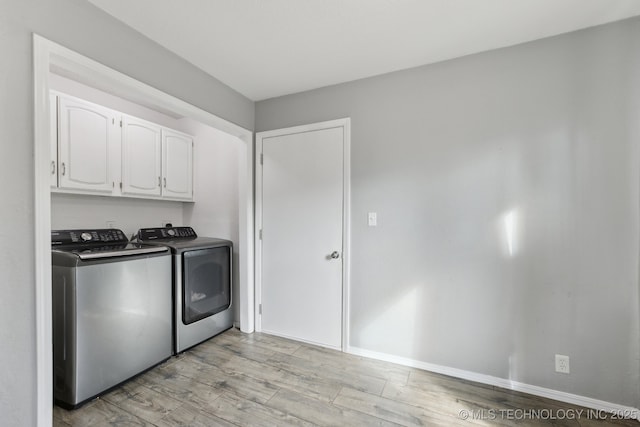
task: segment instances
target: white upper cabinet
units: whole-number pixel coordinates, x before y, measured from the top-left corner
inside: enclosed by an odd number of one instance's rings
[[[50,92],[51,104],[51,187],[57,192],[94,194],[187,201],[193,201],[193,138],[186,134],[76,98],[56,92]]]
[[[50,186],[54,188],[58,186],[58,147],[57,149],[58,143],[57,109],[58,97],[52,93],[50,95],[50,156],[51,154],[50,163]]]
[[[162,146],[161,140],[162,134],[162,128],[157,125],[131,116],[123,115],[122,126],[122,194],[149,196],[160,196],[162,190],[161,186]]]
[[[162,184],[162,197],[183,200],[193,200],[193,139],[188,135],[167,129],[163,129],[162,134],[162,169],[163,173]]]
[[[59,97],[58,112],[58,153],[59,159],[58,168],[59,188],[81,190],[89,192],[111,193],[114,185],[111,176],[111,156],[114,140],[118,136],[115,131],[120,129],[116,122],[116,116],[114,111],[97,105],[71,98]]]

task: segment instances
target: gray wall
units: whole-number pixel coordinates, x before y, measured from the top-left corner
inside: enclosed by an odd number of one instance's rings
[[[31,426],[35,424],[36,407],[35,394],[36,387],[34,243],[33,226],[34,214],[33,106],[32,31],[212,113],[250,129],[254,121],[254,104],[250,101],[171,53],[151,42],[83,0],[38,1],[34,0],[0,0],[0,127],[2,134],[0,145],[0,156],[3,165],[0,170],[1,191],[0,216],[2,223],[0,234],[0,341],[3,349],[0,353],[0,410],[3,425]]]
[[[548,39],[340,85],[256,103],[256,131],[260,131],[344,117],[352,118],[352,213],[351,346],[623,404],[640,407],[638,259],[639,251],[640,20],[634,19]],[[555,353],[571,356],[571,375],[554,373]],[[367,211],[378,212],[378,228],[366,227]]]

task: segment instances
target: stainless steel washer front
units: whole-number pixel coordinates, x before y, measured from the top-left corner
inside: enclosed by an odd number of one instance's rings
[[[167,248],[138,245],[116,245],[112,243],[106,246],[80,246],[52,250],[52,279],[54,358],[54,398],[61,407],[73,408],[132,377],[169,358],[172,353],[171,307],[172,297],[171,258]]]

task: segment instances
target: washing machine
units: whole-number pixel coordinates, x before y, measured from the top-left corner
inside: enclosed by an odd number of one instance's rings
[[[76,229],[72,230],[55,230],[51,232],[52,256],[52,306],[54,398],[58,405],[69,409],[74,408],[171,357],[172,353],[172,272],[170,251],[166,247],[130,243],[120,229]]]

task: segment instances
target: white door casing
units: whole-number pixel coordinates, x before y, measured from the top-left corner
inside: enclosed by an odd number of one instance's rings
[[[257,299],[256,330],[338,349],[346,348],[348,325],[348,253],[349,183],[349,118],[297,127],[260,133],[256,135],[257,154],[262,156],[256,163],[256,219],[258,234],[256,242],[256,295]]]

